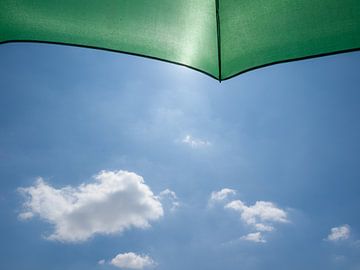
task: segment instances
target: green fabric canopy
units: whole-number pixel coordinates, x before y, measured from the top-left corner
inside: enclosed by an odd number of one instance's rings
[[[340,52],[355,50],[360,48],[360,0],[178,0],[0,0],[0,42],[21,41],[33,41],[66,44],[111,50],[150,57],[184,65],[203,72],[219,80],[223,80],[252,69],[275,63]]]

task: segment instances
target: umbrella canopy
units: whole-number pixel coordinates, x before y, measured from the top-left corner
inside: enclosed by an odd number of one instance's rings
[[[37,0],[1,0],[0,5],[0,42],[21,41],[33,41],[66,44],[117,51],[154,58],[187,66],[205,73],[219,80],[224,80],[246,71],[271,64],[340,52],[355,50],[360,48],[360,0],[354,0],[198,0],[65,0],[59,1]]]

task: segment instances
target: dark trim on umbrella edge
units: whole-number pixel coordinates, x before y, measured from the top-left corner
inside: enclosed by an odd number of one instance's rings
[[[357,48],[347,49],[326,53],[316,54],[302,57],[292,58],[289,59],[276,61],[261,65],[246,69],[228,77],[220,80],[224,81],[228,80],[237,76],[251,71],[270,66],[278,64],[280,64],[292,62],[304,60],[307,60],[315,58],[319,58],[338,54],[348,53],[353,52],[360,51],[360,47]]]
[[[93,49],[112,52],[116,53],[120,53],[128,55],[137,56],[150,59],[157,60],[168,63],[179,65],[199,72],[211,77],[212,78],[216,80],[220,79],[211,74],[207,72],[191,66],[181,63],[160,58],[152,56],[135,53],[124,51],[93,46],[75,44],[58,42],[47,41],[29,40],[6,40],[8,41],[4,41],[0,42],[0,45],[4,44],[13,43],[34,43],[47,44],[60,45],[76,47],[84,48],[89,49]]]
[[[258,69],[270,66],[277,64],[287,63],[301,60],[305,60],[309,59],[316,58],[338,54],[360,51],[360,47],[349,49],[340,50],[332,52],[312,55],[301,57],[288,59],[284,60],[276,61],[246,69],[223,79],[215,77],[215,76],[207,72],[191,66],[185,64],[156,57],[135,53],[128,52],[124,51],[111,49],[92,46],[66,43],[58,42],[45,41],[31,40],[8,40],[0,42],[0,44],[15,43],[31,43],[50,44],[70,46],[85,48],[92,49],[102,50],[111,52],[120,53],[147,58],[178,65],[186,67],[204,74],[210,77],[219,81],[219,82],[223,81],[228,80],[244,73]]]

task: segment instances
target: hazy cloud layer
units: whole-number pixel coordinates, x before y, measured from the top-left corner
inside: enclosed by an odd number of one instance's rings
[[[86,240],[95,234],[112,234],[121,232],[132,227],[143,228],[150,226],[149,222],[160,218],[163,214],[163,210],[161,202],[144,182],[143,178],[135,173],[124,171],[102,171],[93,177],[95,181],[88,184],[84,183],[76,187],[67,186],[60,188],[55,188],[48,184],[40,177],[34,185],[26,188],[20,188],[19,191],[25,196],[24,211],[18,216],[22,219],[29,219],[34,216],[38,216],[54,226],[54,231],[46,239],[71,242],[82,241]]]
[[[153,259],[146,255],[139,255],[132,252],[127,253],[119,254],[111,260],[110,264],[111,264],[117,267],[127,269],[143,269],[151,267],[155,265],[155,263]]]

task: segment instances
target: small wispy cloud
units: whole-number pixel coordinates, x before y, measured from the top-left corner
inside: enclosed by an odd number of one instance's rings
[[[335,242],[338,241],[345,240],[349,239],[351,231],[350,227],[348,224],[344,224],[344,225],[337,227],[335,227],[331,228],[330,232],[326,239],[326,240]]]
[[[265,243],[264,234],[274,231],[277,224],[282,223],[288,223],[289,221],[287,212],[279,207],[275,203],[268,201],[257,201],[252,205],[248,205],[240,200],[233,200],[229,202],[229,197],[237,194],[236,190],[228,188],[224,188],[218,191],[213,191],[210,196],[209,202],[210,206],[215,203],[221,203],[224,205],[224,209],[228,209],[234,211],[240,215],[240,219],[254,231],[239,238],[235,241],[242,240],[258,243]],[[229,243],[235,242],[233,240],[228,242]]]
[[[139,270],[155,266],[156,264],[154,260],[148,256],[146,255],[139,255],[132,252],[128,252],[130,253],[124,253],[116,255],[110,262],[110,264],[116,267],[126,269],[134,269]]]
[[[166,204],[170,205],[170,211],[174,212],[174,211],[180,207],[180,203],[178,198],[175,192],[169,189],[164,189],[166,190],[161,191],[158,196],[160,200],[163,204],[165,203],[164,207]]]
[[[254,233],[250,233],[241,237],[240,239],[247,241],[258,243],[266,243],[266,240],[264,240],[262,235],[261,232],[256,232]]]
[[[20,213],[18,216],[19,219],[22,220],[26,220],[30,219],[34,217],[34,213],[30,212],[22,212],[24,213]]]
[[[239,213],[241,218],[246,224],[251,226],[255,229],[259,231],[271,231],[275,228],[272,226],[276,223],[284,223],[288,222],[287,213],[282,209],[277,207],[274,203],[266,201],[258,201],[253,205],[248,206],[240,200],[235,200],[225,205],[225,208],[233,210]]]
[[[99,266],[100,265],[104,265],[106,261],[103,259],[102,259],[98,261]]]
[[[209,203],[212,204],[217,202],[221,202],[226,200],[227,199],[231,196],[236,194],[236,190],[228,188],[224,188],[218,191],[213,191],[210,196]]]
[[[197,138],[195,138],[189,134],[188,133],[181,141],[181,142],[187,145],[188,145],[193,148],[200,148],[209,146],[212,144],[208,141],[203,139]]]
[[[342,263],[346,261],[346,256],[342,255],[333,255],[333,256],[332,258],[335,263]]]

